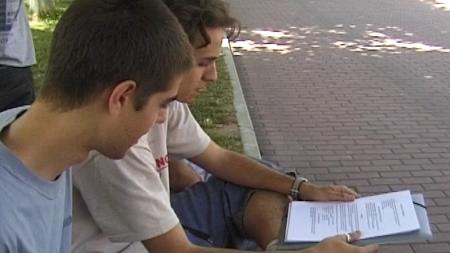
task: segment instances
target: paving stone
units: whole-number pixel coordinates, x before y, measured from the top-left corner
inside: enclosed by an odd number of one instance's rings
[[[380,252],[424,253],[441,252],[450,253],[450,207],[450,89],[448,75],[450,67],[450,33],[440,31],[450,31],[449,12],[434,8],[428,1],[392,0],[363,1],[353,0],[302,1],[292,0],[228,0],[234,14],[241,20],[243,27],[235,52],[235,62],[263,157],[271,159],[288,168],[294,168],[315,179],[321,184],[332,183],[348,184],[366,195],[408,188],[425,194],[436,242],[383,246]],[[415,46],[428,47],[427,53]],[[387,49],[385,42],[391,42]]]

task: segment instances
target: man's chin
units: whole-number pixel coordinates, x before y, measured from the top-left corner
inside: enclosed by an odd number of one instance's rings
[[[190,97],[185,99],[177,99],[178,102],[185,103],[191,105],[195,102],[197,96],[192,96],[194,97]]]
[[[187,102],[185,102],[189,105],[193,105],[195,103],[195,99],[192,99]]]

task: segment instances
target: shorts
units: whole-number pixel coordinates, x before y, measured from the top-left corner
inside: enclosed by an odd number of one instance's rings
[[[245,250],[258,250],[261,248],[253,241],[248,239],[245,233],[243,222],[244,212],[248,202],[255,190],[250,188],[236,185],[219,179],[212,175],[208,175],[205,180],[194,185],[181,192],[171,194],[171,204],[180,221],[186,233],[188,238],[193,244],[206,247],[229,248]],[[259,161],[274,169],[279,169],[274,165],[266,161]]]
[[[34,85],[31,67],[12,67],[8,66],[0,65],[0,112],[9,109],[25,105],[29,105],[34,101],[35,97]]]
[[[181,192],[171,194],[171,204],[181,223],[190,241],[194,244],[207,247],[230,248],[237,248],[246,247],[241,244],[246,244],[247,239],[244,232],[243,221],[243,217],[246,205],[252,191],[248,188],[239,186],[219,179],[211,175],[206,181],[198,183]]]

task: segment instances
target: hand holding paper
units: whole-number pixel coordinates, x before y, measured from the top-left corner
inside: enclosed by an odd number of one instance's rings
[[[337,252],[344,253],[376,253],[379,249],[379,245],[370,245],[363,247],[355,246],[348,243],[345,236],[343,234],[330,237],[324,240],[315,246],[310,249],[314,252],[327,253],[333,253]],[[357,232],[353,232],[355,233],[350,233],[351,241],[355,241],[359,239],[361,233]]]
[[[356,200],[352,202],[308,202],[300,201],[292,202],[289,209],[285,242],[318,242],[327,237],[359,230],[362,234],[361,239],[363,239],[418,230],[420,227],[412,201],[411,195],[409,191],[403,191],[362,198]]]
[[[419,229],[413,231],[375,237],[367,239],[359,239],[351,244],[361,246],[373,244],[402,243],[430,240],[432,239],[432,233],[429,222],[424,198],[422,194],[415,194],[411,195],[414,205],[415,213],[420,225]],[[327,242],[328,238],[319,243],[318,241],[311,242],[297,241],[287,241],[287,231],[292,222],[292,219],[297,220],[297,217],[291,216],[286,218],[284,225],[286,229],[280,235],[280,244],[275,248],[278,250],[295,250],[307,248],[313,249],[313,252],[322,252],[316,249],[322,250],[326,245],[331,245],[336,248],[338,246],[332,243]],[[362,252],[366,253],[366,251],[357,251],[362,249],[366,250],[368,248],[364,247],[365,248],[355,248],[354,251],[341,251],[344,252]],[[299,221],[297,229],[306,229],[301,221]],[[342,202],[335,202],[335,204],[344,203]],[[339,235],[343,239],[343,234]],[[339,252],[333,250],[329,252]],[[330,204],[330,202],[325,202],[326,204]],[[348,246],[345,250],[349,250]]]

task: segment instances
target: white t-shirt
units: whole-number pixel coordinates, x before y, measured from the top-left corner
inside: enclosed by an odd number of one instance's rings
[[[191,158],[204,152],[211,140],[194,119],[187,105],[177,102],[172,102],[169,106],[167,119],[165,123],[156,125],[131,148],[123,159],[119,160],[108,159],[96,152],[92,152],[87,160],[73,170],[74,191],[73,236],[72,252],[76,253],[81,252],[146,252],[140,241],[156,237],[167,232],[180,222],[170,205],[170,197],[168,171],[168,157],[174,159]]]

